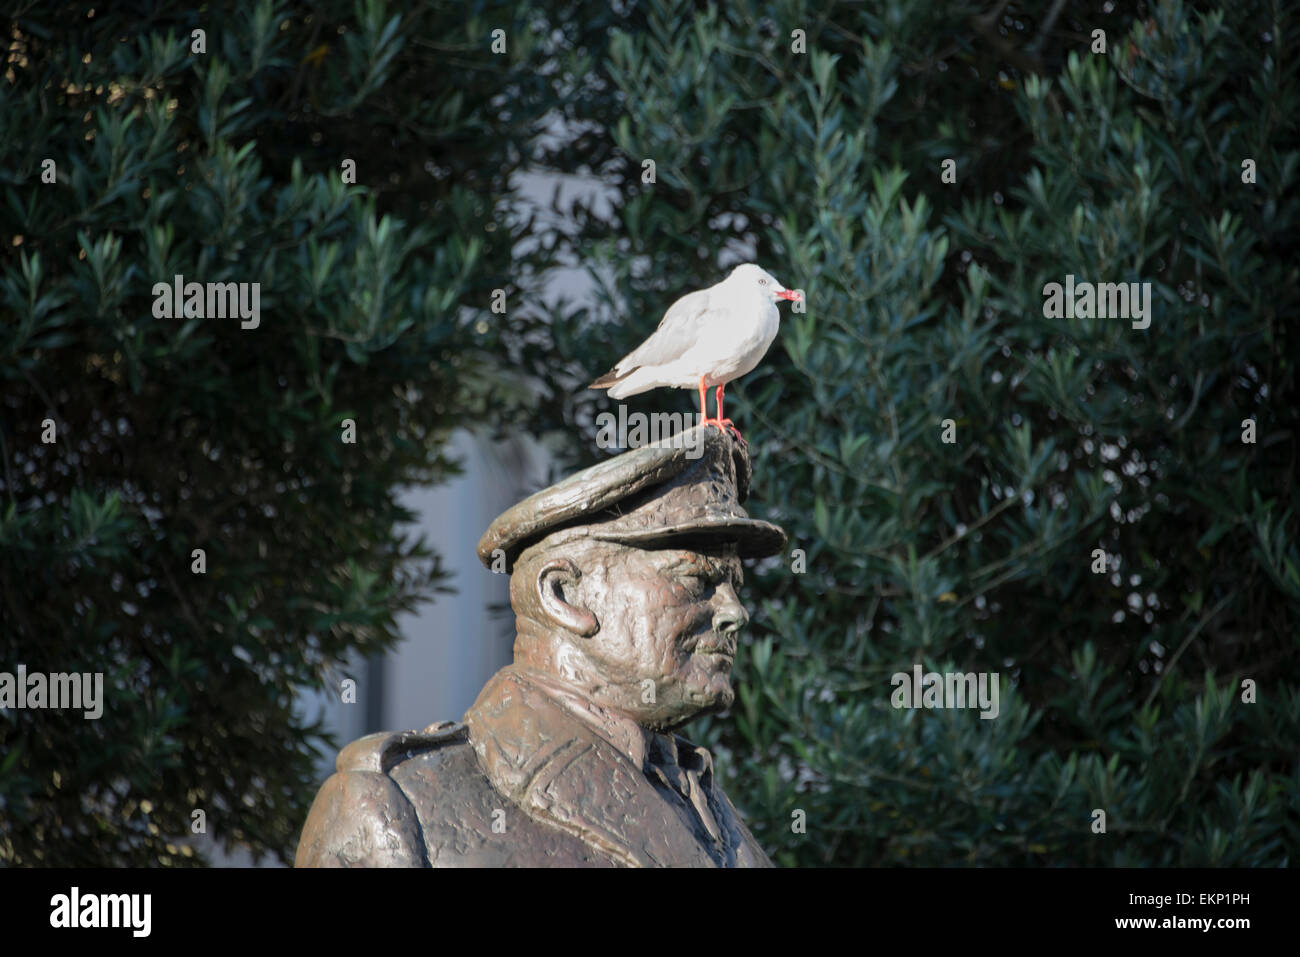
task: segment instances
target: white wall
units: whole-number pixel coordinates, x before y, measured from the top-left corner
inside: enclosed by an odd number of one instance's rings
[[[491,572],[477,559],[476,544],[493,519],[519,499],[519,458],[529,456],[521,440],[504,449],[463,431],[453,437],[452,452],[465,468],[464,474],[446,485],[410,490],[404,497],[405,504],[423,516],[423,530],[452,578],[446,583],[456,590],[454,595],[439,595],[417,613],[398,620],[405,642],[383,661],[383,722],[385,729],[417,729],[439,720],[459,720],[490,675],[511,660],[514,631],[512,614],[492,613],[491,606],[508,606],[508,576]]]

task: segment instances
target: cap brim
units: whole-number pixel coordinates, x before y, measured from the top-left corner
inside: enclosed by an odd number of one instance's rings
[[[736,544],[740,557],[748,559],[765,557],[783,552],[787,541],[786,535],[779,526],[760,520],[720,516],[716,517],[701,517],[666,526],[635,529],[596,526],[586,529],[588,536],[599,540],[646,547],[699,544],[712,547],[722,544]]]

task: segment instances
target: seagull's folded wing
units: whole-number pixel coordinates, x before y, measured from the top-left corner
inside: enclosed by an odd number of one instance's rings
[[[668,310],[654,333],[620,362],[616,368],[620,374],[625,374],[639,367],[659,367],[669,364],[682,357],[692,346],[696,345],[707,322],[710,309],[710,290],[706,289],[690,293],[677,300]]]

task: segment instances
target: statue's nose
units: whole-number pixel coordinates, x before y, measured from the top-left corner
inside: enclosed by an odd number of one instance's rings
[[[718,594],[720,602],[712,620],[713,630],[717,633],[731,635],[741,630],[749,622],[749,615],[737,596],[733,586],[729,583],[725,583],[718,588]]]

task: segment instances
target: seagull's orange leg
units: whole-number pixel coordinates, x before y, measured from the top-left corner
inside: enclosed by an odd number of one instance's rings
[[[723,409],[724,391],[724,385],[720,384],[715,388],[716,416],[716,420],[720,427],[727,428],[734,432],[737,437],[744,441],[743,437],[738,429],[730,419],[724,417]]]
[[[710,419],[707,415],[707,405],[705,379],[702,375],[699,381],[700,417],[700,425],[716,424],[716,420]]]

